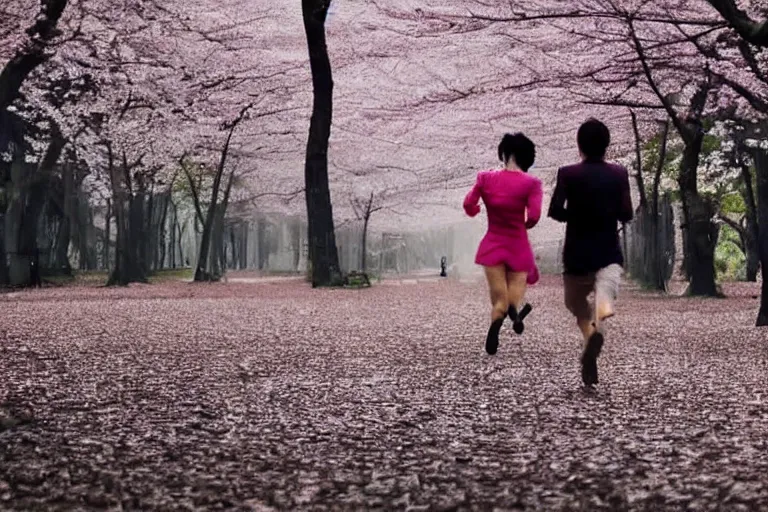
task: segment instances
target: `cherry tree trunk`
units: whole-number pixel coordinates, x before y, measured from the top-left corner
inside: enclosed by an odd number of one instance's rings
[[[9,257],[9,285],[25,287],[38,284],[39,268],[37,237],[39,219],[45,204],[51,173],[62,152],[65,142],[59,131],[54,127],[52,136],[45,153],[38,165],[25,164],[23,155],[18,155],[11,165],[11,192],[5,217],[5,248]]]
[[[242,270],[246,269],[248,265],[248,241],[249,225],[248,221],[243,221],[240,226],[241,235],[240,239],[239,252],[239,268]]]
[[[9,285],[9,278],[5,245],[5,213],[0,211],[0,286]],[[4,208],[4,204],[0,203],[3,206]]]
[[[106,285],[127,285],[132,282],[147,282],[147,270],[142,259],[143,228],[144,224],[144,188],[139,178],[136,183],[132,183],[131,173],[127,163],[123,157],[122,179],[113,164],[111,146],[108,146],[109,154],[109,167],[112,189],[112,208],[114,213],[116,228],[116,237],[114,267]],[[136,185],[137,193],[132,193],[133,185]]]
[[[217,279],[209,267],[215,263],[211,258],[212,235],[216,203],[215,198],[212,202],[213,208],[209,207],[205,222],[203,228],[201,242],[196,271],[195,270],[194,281],[209,281]]]
[[[156,209],[154,191],[150,190],[147,199],[147,209],[144,218],[143,230],[144,235],[142,242],[142,260],[146,263],[146,267],[149,273],[154,269],[153,265],[155,257],[155,253],[156,233],[155,229],[156,225],[153,221]]]
[[[162,214],[159,225],[159,233],[157,251],[157,260],[155,264],[155,269],[161,269],[165,267],[166,259],[166,250],[167,226],[168,212],[171,192],[170,191],[162,195],[163,205]]]
[[[169,260],[170,268],[176,269],[176,251],[175,247],[176,231],[176,221],[175,204],[174,206],[171,200],[170,202],[173,209],[172,215],[170,223],[169,239],[168,244]]]
[[[332,106],[333,86],[332,71],[327,49],[325,33],[325,22],[330,0],[302,0],[302,9],[304,25],[308,46],[313,86],[313,106],[306,152],[305,173],[305,191],[307,207],[309,247],[309,258],[311,265],[310,276],[313,287],[339,285],[342,281],[335,238],[334,222],[329,188],[327,155],[332,119]]]
[[[72,165],[68,163],[62,166],[63,197],[62,198],[62,213],[56,245],[55,264],[56,270],[67,275],[72,275],[72,269],[69,260],[69,247],[72,236],[71,229],[72,205],[72,198],[74,183],[73,169]]]
[[[183,243],[182,245],[183,239],[184,230],[182,227],[180,222],[177,217],[176,224],[178,235],[176,238],[178,253],[178,257],[179,265],[183,267],[189,267],[188,258],[184,257]]]
[[[8,284],[15,286],[29,281],[29,259],[24,255],[26,251],[22,248],[20,238],[22,227],[23,211],[27,200],[25,188],[20,182],[25,174],[25,166],[22,155],[18,155],[10,165],[10,180],[6,185],[7,203],[4,218],[4,243],[8,264]]]
[[[297,271],[299,270],[299,266],[301,259],[302,246],[301,241],[301,224],[296,220],[291,226],[291,236],[293,252],[293,269]]]
[[[110,285],[126,285],[132,282],[148,282],[147,271],[142,256],[143,220],[144,214],[143,195],[138,194],[134,197],[130,197],[126,204],[115,204],[115,213],[117,228],[117,242],[115,252],[115,266],[108,283]]]
[[[229,240],[228,244],[231,248],[231,258],[228,264],[228,268],[233,270],[239,268],[239,245],[238,237],[239,225],[233,224],[228,227]]]
[[[362,236],[361,261],[361,270],[364,274],[366,272],[367,262],[367,239],[369,220],[369,216],[366,216],[364,220]]]
[[[689,293],[694,296],[703,296],[714,297],[719,295],[715,279],[715,248],[717,243],[718,233],[717,225],[712,221],[714,213],[713,207],[710,202],[699,194],[697,186],[697,174],[704,133],[700,130],[696,130],[694,135],[686,143],[683,154],[678,181],[681,195],[685,224],[684,236],[686,252],[686,265],[689,278]]]
[[[751,282],[756,282],[758,273],[760,266],[760,257],[758,240],[749,233],[745,233],[744,238],[744,249],[746,260],[745,267],[746,265],[746,281]]]
[[[746,260],[746,280],[754,283],[757,279],[757,275],[760,263],[759,247],[758,242],[759,234],[757,206],[755,201],[755,197],[752,176],[748,167],[742,166],[741,175],[744,185],[742,192],[746,207],[746,228],[744,234],[744,249]]]
[[[768,326],[768,151],[765,150],[755,151],[755,159],[757,180],[757,189],[758,229],[758,241],[760,262],[762,271],[762,287],[761,292],[760,307],[756,324],[758,326]]]
[[[268,263],[269,249],[267,245],[266,226],[266,221],[260,217],[257,221],[257,270],[264,270]]]
[[[212,244],[209,259],[211,267],[211,273],[214,278],[218,280],[224,275],[226,268],[225,231],[224,218],[226,205],[219,204],[214,214],[214,222],[212,228],[211,240]]]
[[[111,227],[112,211],[111,200],[107,198],[107,203],[106,212],[104,237],[103,250],[103,269],[109,269],[110,265],[110,255],[111,233]]]
[[[227,204],[233,178],[233,174],[230,174],[229,182],[226,186],[223,208],[221,209],[218,201],[219,193],[229,147],[234,130],[244,114],[244,110],[239,118],[230,127],[228,135],[222,151],[220,161],[214,179],[211,194],[211,200],[204,221],[200,249],[194,281],[216,281],[222,276],[219,268],[219,247],[222,242],[214,231],[217,226],[217,212],[221,210],[222,219]]]
[[[56,251],[54,257],[53,265],[58,273],[65,275],[72,275],[72,269],[69,260],[69,244],[71,236],[70,223],[68,218],[64,215],[60,219],[55,242]]]
[[[227,269],[225,233],[226,233],[226,224],[225,219],[231,192],[234,180],[234,170],[229,176],[222,202],[219,206],[216,216],[215,223],[215,227],[217,254],[220,263],[218,271],[220,276],[224,275]]]

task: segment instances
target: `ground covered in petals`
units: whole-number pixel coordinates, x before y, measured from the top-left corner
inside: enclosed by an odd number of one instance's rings
[[[300,509],[473,510],[593,510],[768,509],[768,332],[754,328],[757,286],[726,288],[730,299],[702,300],[662,297],[632,289],[624,290],[603,351],[599,391],[587,394],[580,386],[576,327],[562,306],[559,280],[551,276],[528,294],[534,308],[521,338],[505,325],[498,356],[489,357],[482,350],[488,314],[484,284],[430,279],[387,281],[366,290],[312,290],[302,280],[241,280],[213,286],[174,282],[117,289],[69,287],[0,295],[0,510],[122,509],[127,510]]]

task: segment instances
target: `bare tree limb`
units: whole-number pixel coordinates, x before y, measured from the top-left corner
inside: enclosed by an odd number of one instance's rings
[[[768,20],[756,21],[750,18],[747,13],[738,8],[734,0],[707,0],[709,4],[713,6],[735,31],[746,41],[757,46],[768,48]]]

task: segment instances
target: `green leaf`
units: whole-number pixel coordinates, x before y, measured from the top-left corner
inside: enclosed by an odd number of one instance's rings
[[[746,204],[743,197],[740,193],[733,192],[722,197],[720,203],[720,212],[724,214],[731,214],[742,215],[746,213]]]

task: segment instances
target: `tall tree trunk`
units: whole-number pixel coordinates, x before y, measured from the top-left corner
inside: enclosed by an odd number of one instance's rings
[[[760,256],[758,238],[754,236],[750,233],[751,229],[747,227],[744,233],[743,241],[745,257],[745,278],[747,282],[756,282],[760,266]]]
[[[69,248],[71,237],[72,198],[74,191],[74,186],[73,165],[68,162],[62,166],[63,197],[62,200],[62,216],[60,222],[59,233],[57,237],[55,263],[57,270],[62,272],[67,275],[71,275],[72,271],[69,259]]]
[[[226,271],[226,261],[225,238],[225,218],[231,192],[234,181],[234,171],[230,173],[222,201],[217,212],[217,216],[215,225],[216,241],[216,245],[220,263],[219,276],[223,275]]]
[[[107,198],[107,204],[105,224],[104,238],[103,253],[103,263],[104,269],[109,270],[110,266],[110,255],[111,233],[112,204],[111,200]]]
[[[131,169],[128,164],[125,153],[122,158],[122,177],[114,163],[111,145],[108,144],[108,166],[112,183],[113,206],[116,221],[117,237],[115,249],[115,264],[107,285],[126,285],[132,282],[148,282],[146,268],[141,260],[141,247],[142,241],[144,188],[139,179],[135,185],[136,190],[134,195],[134,185],[131,178]]]
[[[9,284],[15,286],[29,284],[30,278],[30,260],[22,245],[21,236],[23,229],[24,209],[27,202],[27,190],[22,181],[26,172],[23,154],[11,163],[11,184],[9,189],[7,209],[4,218],[5,249],[8,255],[8,262]]]
[[[267,245],[266,228],[266,221],[262,218],[257,218],[257,269],[261,271],[265,269],[268,252],[269,253]]]
[[[302,246],[301,241],[301,224],[299,221],[295,221],[291,226],[291,236],[293,251],[293,267],[295,271],[299,271],[299,266],[301,259]]]
[[[70,239],[71,237],[69,221],[66,216],[62,216],[59,221],[56,237],[55,249],[56,251],[53,260],[53,267],[55,268],[56,272],[65,275],[71,275],[72,271],[68,256]]]
[[[181,225],[177,217],[178,238],[177,239],[179,260],[181,267],[189,267],[188,262],[185,260],[183,248],[183,239],[184,229]]]
[[[146,245],[145,216],[145,205],[147,202],[147,194],[140,185],[137,190],[130,203],[130,219],[129,226],[131,243],[130,248],[133,253],[133,258],[142,275],[146,276],[149,271],[149,266],[146,257]]]
[[[755,150],[754,156],[756,169],[757,195],[758,223],[758,240],[762,279],[762,284],[760,306],[756,326],[768,326],[768,153],[765,149]]]
[[[176,215],[176,207],[174,202],[170,198],[169,201],[171,203],[172,209],[170,225],[169,247],[170,257],[170,266],[172,269],[176,269],[176,226],[177,220]]]
[[[239,255],[240,269],[245,270],[248,265],[248,246],[249,224],[248,220],[241,223],[240,253]]]
[[[163,206],[162,209],[162,213],[159,225],[159,237],[156,251],[157,257],[155,263],[155,269],[158,270],[164,268],[166,261],[166,229],[168,212],[171,192],[169,191],[162,195]]]
[[[11,166],[12,193],[5,218],[5,244],[10,258],[9,273],[9,281],[12,286],[31,286],[36,284],[33,280],[33,266],[37,266],[37,236],[39,219],[44,207],[52,171],[61,154],[65,141],[56,126],[52,124],[52,136],[45,153],[37,166],[25,164],[23,156],[18,154]]]
[[[234,270],[239,268],[239,258],[240,254],[239,247],[240,244],[238,240],[239,224],[235,223],[230,226],[229,231],[229,241],[231,248],[231,263],[228,267]]]
[[[92,222],[91,213],[87,198],[83,195],[79,185],[77,189],[73,219],[76,221],[75,226],[78,233],[78,238],[79,266],[81,270],[88,270],[94,267],[93,260],[93,244],[90,243]]]
[[[746,224],[744,232],[744,249],[746,260],[746,280],[754,283],[757,279],[757,274],[760,262],[758,240],[759,235],[757,206],[754,193],[753,178],[749,167],[745,162],[741,162],[741,176],[743,183],[742,195],[746,206]]]
[[[663,251],[664,243],[662,227],[660,224],[661,217],[660,206],[660,192],[661,178],[667,154],[667,146],[669,130],[669,122],[667,121],[664,125],[659,153],[652,188],[651,208],[652,222],[652,230],[651,234],[652,248],[651,282],[654,289],[661,291],[666,291],[666,270],[664,262],[666,256]]]
[[[686,240],[687,253],[686,257],[690,280],[689,293],[694,296],[705,296],[714,297],[719,295],[716,284],[715,275],[714,256],[718,233],[716,224],[712,221],[714,213],[712,204],[698,193],[697,174],[704,134],[700,127],[691,129],[691,135],[685,143],[678,181],[680,189],[685,220],[685,230],[683,234]]]
[[[237,118],[230,124],[226,140],[222,150],[216,173],[214,177],[211,195],[211,199],[204,222],[199,256],[197,266],[195,273],[194,281],[208,281],[217,278],[207,270],[210,260],[211,254],[216,254],[217,250],[211,251],[212,239],[212,232],[216,216],[219,192],[231,141],[234,131],[238,125],[244,118],[247,112],[252,106],[252,104],[244,107],[240,112]],[[230,175],[230,181],[227,192],[225,194],[225,200],[228,201],[229,188],[231,185],[232,175]],[[191,176],[185,167],[190,184],[194,183]],[[199,207],[199,202],[196,198],[196,207]]]
[[[0,286],[4,286],[9,284],[9,276],[7,262],[7,257],[5,245],[5,211],[0,212]],[[4,207],[4,202],[0,202],[0,206]]]
[[[152,271],[154,268],[155,252],[157,240],[157,224],[153,222],[156,210],[155,201],[154,184],[150,189],[147,195],[146,206],[147,204],[143,227],[144,238],[141,245],[142,257],[148,272]]]
[[[361,271],[366,274],[367,268],[367,238],[370,215],[366,215],[364,219],[362,237],[362,244],[361,257]]]
[[[332,107],[333,87],[332,72],[326,44],[325,23],[330,0],[302,0],[302,9],[304,26],[307,39],[313,86],[313,106],[306,153],[305,172],[305,189],[307,208],[312,287],[340,285],[342,281],[336,244],[333,215],[329,189],[327,153],[332,121]]]

